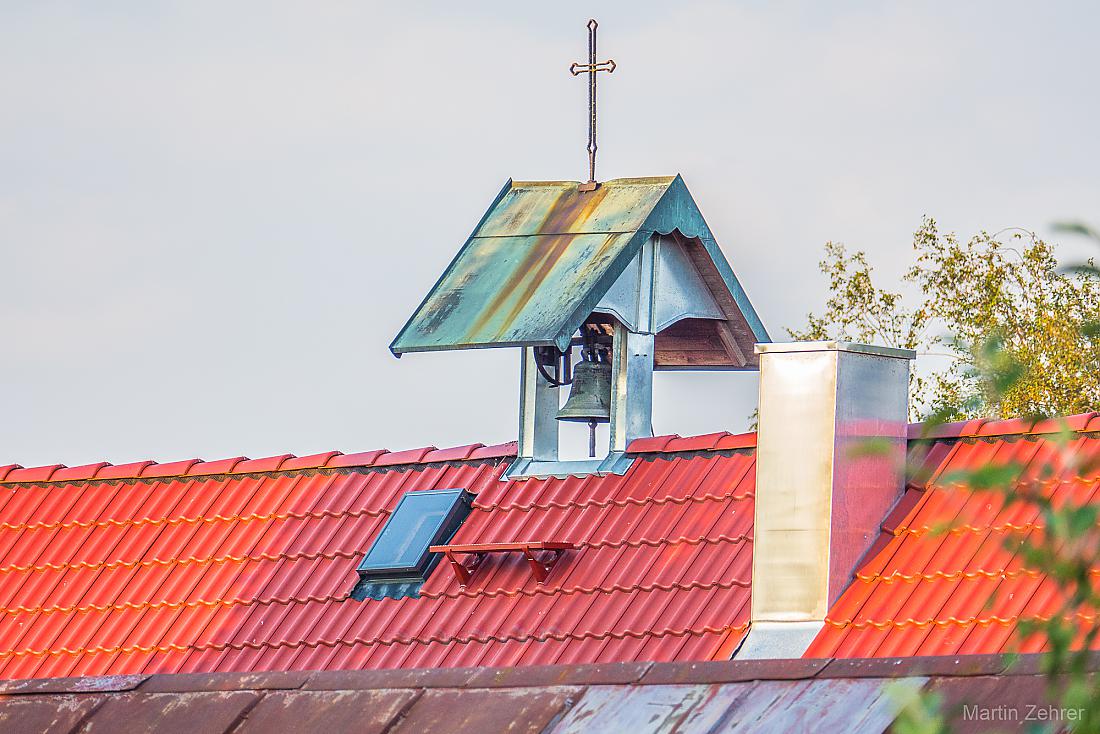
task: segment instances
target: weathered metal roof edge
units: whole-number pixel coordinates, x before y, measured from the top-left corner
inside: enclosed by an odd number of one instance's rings
[[[639,176],[610,179],[601,183],[628,184],[658,184],[671,185],[677,176]],[[569,180],[512,180],[512,185],[517,188],[550,187],[578,187],[582,182]]]
[[[442,271],[431,288],[427,291],[398,334],[390,344],[389,349],[394,356],[400,358],[401,354],[408,352],[423,351],[431,351],[423,349],[402,349],[397,345],[419,315],[429,299],[436,290],[470,245],[476,234],[505,195],[514,185],[513,179],[509,178],[485,211],[467,238],[464,244],[456,253],[446,267]]]
[[[699,239],[703,245],[758,342],[771,342],[770,337],[709,227],[681,175],[677,174],[662,197],[654,208],[643,226],[661,234],[670,234],[673,230],[677,230],[686,237]],[[686,204],[690,206],[689,218],[698,218],[699,232],[689,232],[665,219],[667,215],[663,207],[679,207]],[[666,200],[671,196],[676,198],[671,204],[666,204]]]
[[[1001,654],[876,658],[799,658],[795,659],[596,663],[592,664],[454,668],[409,668],[313,671],[223,672],[0,680],[1,696],[92,693],[122,693],[130,691],[169,692],[177,693],[247,689],[280,689],[323,690],[427,688],[525,688],[565,685],[657,685],[810,679],[895,678],[913,676],[955,677],[1042,675],[1045,653],[1017,655]],[[1087,671],[1100,671],[1100,653],[1091,654],[1086,664]]]

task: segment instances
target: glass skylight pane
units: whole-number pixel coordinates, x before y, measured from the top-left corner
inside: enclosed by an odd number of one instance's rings
[[[367,575],[386,574],[422,574],[426,569],[429,546],[450,537],[469,509],[463,501],[464,490],[459,489],[416,491],[406,493],[387,521],[382,531],[359,566],[359,571]]]

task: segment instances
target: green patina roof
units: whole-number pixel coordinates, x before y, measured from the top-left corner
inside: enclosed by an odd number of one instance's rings
[[[653,232],[668,234],[674,230],[703,243],[758,340],[767,342],[767,335],[682,180],[677,176],[610,180],[593,191],[581,192],[577,182],[508,182],[450,265],[391,345],[392,353],[453,349],[556,344],[562,349]]]

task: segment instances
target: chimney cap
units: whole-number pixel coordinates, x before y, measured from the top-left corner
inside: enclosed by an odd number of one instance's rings
[[[816,341],[777,342],[757,343],[754,347],[755,354],[831,351],[840,351],[911,360],[916,359],[916,352],[912,350],[884,346],[863,344],[851,342],[830,340]]]

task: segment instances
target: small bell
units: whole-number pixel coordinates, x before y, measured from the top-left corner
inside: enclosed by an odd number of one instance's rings
[[[585,360],[576,365],[573,371],[573,380],[569,397],[556,416],[558,420],[588,423],[590,431],[589,448],[589,455],[595,457],[595,447],[596,425],[610,421],[611,386],[612,369],[610,363]]]
[[[574,367],[570,396],[558,412],[556,419],[566,421],[607,423],[610,419],[611,385],[611,365],[605,362],[586,361],[581,362]]]

